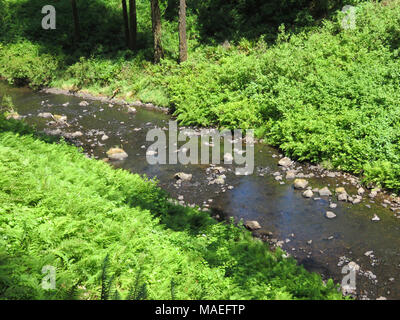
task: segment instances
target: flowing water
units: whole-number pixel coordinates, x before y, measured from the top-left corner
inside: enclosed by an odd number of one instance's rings
[[[355,205],[345,202],[339,202],[334,198],[320,197],[316,193],[312,199],[304,199],[301,192],[293,188],[293,180],[276,181],[272,173],[283,170],[278,165],[279,151],[263,144],[255,144],[255,173],[248,176],[235,176],[232,165],[221,165],[226,168],[226,185],[209,184],[211,174],[208,165],[149,165],[146,160],[146,149],[154,142],[145,142],[148,130],[156,127],[168,129],[168,123],[171,117],[161,112],[138,108],[137,113],[133,114],[127,113],[124,106],[89,100],[89,105],[85,107],[79,106],[81,98],[59,94],[37,93],[25,88],[14,88],[0,81],[0,98],[5,92],[12,97],[17,111],[24,117],[26,122],[35,125],[40,131],[49,128],[49,120],[38,117],[38,113],[45,112],[67,116],[69,125],[60,129],[64,132],[82,131],[83,136],[74,140],[76,144],[82,146],[86,153],[99,159],[105,158],[107,149],[119,145],[130,155],[125,161],[112,163],[115,166],[152,177],[157,177],[160,186],[169,192],[173,198],[180,199],[189,205],[197,205],[205,210],[209,210],[211,215],[221,219],[232,217],[245,220],[257,220],[263,228],[254,233],[272,244],[279,245],[308,269],[319,273],[325,278],[332,278],[339,283],[343,280],[342,267],[350,261],[356,262],[361,267],[356,277],[357,297],[373,299],[382,296],[391,299],[400,299],[400,222],[395,213],[382,205],[382,198],[371,199],[365,196],[360,204]],[[327,186],[333,191],[337,186],[345,186],[349,194],[356,194],[357,189],[342,176],[331,178],[322,175],[311,166],[296,164],[306,174],[314,171],[316,177],[307,179],[313,188]],[[178,172],[192,173],[193,177],[191,181],[178,186],[173,176]],[[333,219],[324,218],[326,211],[333,211],[338,216]],[[329,209],[330,201],[337,203],[337,208]],[[381,220],[375,222],[371,220],[375,213]],[[108,135],[108,140],[102,141],[101,136]],[[369,256],[364,254],[369,251],[373,251]]]

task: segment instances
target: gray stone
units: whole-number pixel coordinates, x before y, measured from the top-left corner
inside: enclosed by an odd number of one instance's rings
[[[84,107],[88,106],[90,104],[86,101],[81,101],[79,104],[79,106]]]
[[[314,197],[313,196],[313,192],[311,190],[307,190],[303,193],[303,197],[308,198]]]
[[[339,201],[347,201],[348,195],[345,193],[339,193],[337,197]]]
[[[40,113],[39,112],[38,117],[44,118],[48,119],[46,118],[51,118],[53,117],[51,113],[45,112],[44,113]]]
[[[322,196],[331,196],[332,194],[330,190],[326,187],[323,188],[319,190],[319,195]]]
[[[128,155],[123,149],[119,148],[111,148],[107,153],[109,159],[114,160],[120,161],[125,160],[128,156]]]
[[[305,189],[308,185],[308,181],[304,179],[295,179],[294,182],[294,188],[297,189]]]
[[[190,181],[192,178],[192,174],[188,174],[181,172],[177,173],[176,173],[174,177],[178,180],[186,181]]]
[[[245,223],[245,227],[250,230],[256,230],[261,229],[261,225],[257,222],[259,221],[246,221]]]
[[[286,179],[294,179],[296,176],[296,172],[291,170],[289,170],[288,172],[287,170]]]
[[[336,217],[336,214],[330,211],[327,211],[325,216],[329,219],[332,219]]]
[[[281,159],[280,159],[278,163],[280,166],[287,167],[291,166],[293,162],[290,158],[286,157],[285,157]]]
[[[380,219],[375,213],[373,217],[371,220],[374,221],[380,221]]]

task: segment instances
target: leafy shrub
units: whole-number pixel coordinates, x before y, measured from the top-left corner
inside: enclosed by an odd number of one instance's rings
[[[3,77],[7,78],[10,83],[18,85],[28,84],[35,89],[49,84],[54,77],[59,67],[59,62],[57,58],[50,55],[40,53],[40,46],[31,43],[27,41],[23,41],[15,44],[5,45],[0,45],[0,73]]]

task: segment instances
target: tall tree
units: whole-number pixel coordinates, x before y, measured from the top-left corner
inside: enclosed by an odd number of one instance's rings
[[[136,0],[129,0],[129,7],[130,27],[130,49],[134,50],[136,48],[137,30],[137,23],[136,4]]]
[[[158,0],[151,0],[151,5],[152,27],[153,34],[154,50],[154,62],[158,64],[163,56],[163,51],[161,41],[161,14]]]
[[[125,34],[126,46],[130,48],[131,47],[130,43],[131,39],[130,41],[129,23],[128,16],[127,5],[126,0],[120,0],[122,1],[122,5],[124,24],[124,30]]]
[[[187,46],[186,25],[186,0],[180,0],[179,11],[179,27],[178,25],[179,33],[179,62],[183,62],[187,60]]]
[[[76,0],[71,0],[72,11],[73,15],[74,25],[74,38],[76,44],[79,41],[80,37],[80,26],[79,17]]]

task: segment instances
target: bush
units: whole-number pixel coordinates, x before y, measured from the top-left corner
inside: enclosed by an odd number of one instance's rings
[[[22,41],[15,44],[3,45],[0,42],[0,74],[7,79],[11,84],[22,85],[28,84],[35,89],[49,84],[54,79],[59,68],[59,59],[49,54],[44,54],[40,53],[40,46],[31,43],[27,41]]]

